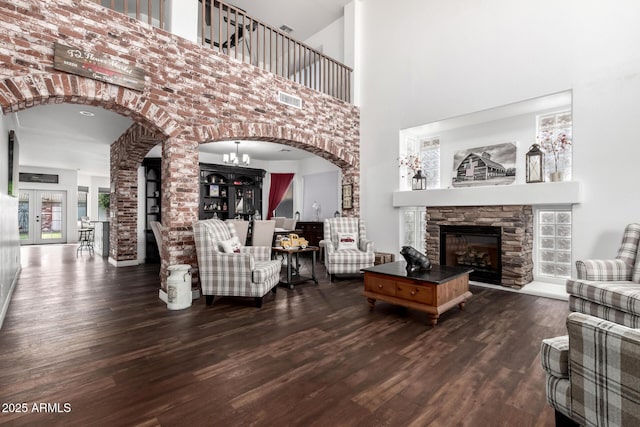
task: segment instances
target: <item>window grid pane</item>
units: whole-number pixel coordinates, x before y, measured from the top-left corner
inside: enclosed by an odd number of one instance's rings
[[[540,275],[558,278],[570,278],[571,270],[571,210],[539,210],[538,215],[538,247],[536,264]]]
[[[538,134],[547,133],[554,139],[561,133],[566,134],[573,143],[572,132],[572,118],[571,111],[563,111],[561,112],[538,116],[537,120]],[[570,145],[566,151],[558,153],[557,164],[557,171],[563,173],[565,180],[571,180],[572,164],[572,146]],[[553,153],[545,153],[544,160],[544,168],[547,181],[549,178],[550,173],[556,171],[556,160]]]

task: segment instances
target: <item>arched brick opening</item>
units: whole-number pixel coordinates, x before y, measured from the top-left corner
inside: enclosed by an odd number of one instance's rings
[[[343,183],[353,183],[353,209],[342,213],[349,216],[359,216],[359,147],[346,144],[339,144],[340,137],[329,138],[296,128],[262,123],[224,123],[215,125],[204,126],[197,129],[196,135],[202,143],[241,139],[245,140],[266,141],[282,144],[310,152],[332,163],[341,169]]]
[[[180,126],[162,109],[134,91],[78,76],[62,74],[36,74],[4,79],[0,84],[0,105],[4,113],[20,111],[37,105],[68,103],[96,106],[131,118],[135,122],[111,147],[111,208],[112,216],[110,236],[110,257],[117,262],[137,259],[137,192],[130,190],[137,187],[137,169],[148,150],[159,142],[178,135]]]

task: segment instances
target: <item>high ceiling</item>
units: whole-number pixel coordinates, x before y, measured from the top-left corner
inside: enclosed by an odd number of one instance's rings
[[[130,119],[100,108],[71,104],[56,104],[33,107],[14,114],[20,146],[20,166],[29,166],[77,170],[81,175],[109,176],[109,146],[133,123]],[[290,35],[299,40],[304,40],[330,24],[343,15],[343,7],[353,0],[277,0],[267,1],[236,0],[231,3],[257,19],[276,28],[284,24],[295,29]],[[313,155],[304,151],[272,143],[245,141],[240,144],[240,152],[249,154],[253,160],[299,160]],[[229,153],[236,150],[233,141],[228,141],[201,145],[201,152],[219,154]],[[159,149],[154,149],[151,154],[159,155]],[[81,111],[94,114],[92,116],[82,115]]]

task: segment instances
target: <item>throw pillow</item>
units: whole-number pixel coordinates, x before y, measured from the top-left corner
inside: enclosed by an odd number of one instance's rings
[[[238,237],[231,237],[233,238],[227,240],[221,241],[219,242],[219,246],[220,250],[224,253],[240,253],[240,248],[241,246]]]
[[[358,249],[357,237],[357,233],[348,233],[338,232],[338,245],[337,250],[339,251],[341,250]]]

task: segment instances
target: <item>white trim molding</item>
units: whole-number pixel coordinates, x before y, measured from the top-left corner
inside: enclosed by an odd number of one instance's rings
[[[566,205],[579,204],[581,200],[580,182],[575,181],[521,184],[469,187],[442,189],[403,191],[394,191],[393,196],[393,207],[424,206],[480,206],[503,205]]]

